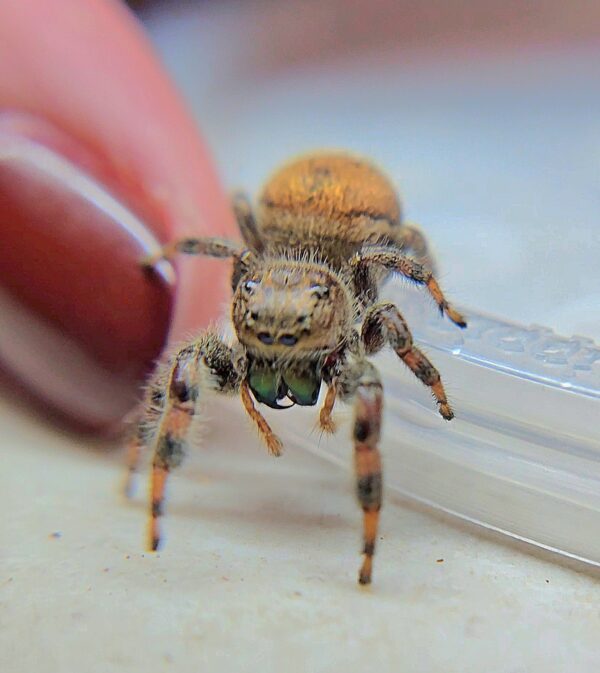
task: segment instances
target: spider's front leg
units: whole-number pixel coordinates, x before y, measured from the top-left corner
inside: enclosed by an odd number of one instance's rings
[[[165,245],[156,253],[145,257],[141,262],[142,267],[148,269],[152,269],[162,260],[170,260],[178,253],[189,255],[201,255],[221,259],[231,258],[240,256],[243,250],[238,243],[225,239],[214,237],[189,237],[176,240]]]
[[[369,277],[368,270],[370,266],[379,266],[393,272],[399,273],[409,279],[426,286],[430,294],[437,304],[442,314],[444,314],[459,327],[464,328],[468,325],[463,316],[448,303],[431,270],[425,266],[406,256],[394,246],[366,246],[351,259],[351,265],[354,269],[355,281],[360,284],[362,279]],[[358,287],[359,292],[365,288]]]
[[[363,535],[364,543],[363,550],[364,558],[359,574],[359,583],[365,585],[370,583],[372,578],[372,569],[382,498],[382,469],[380,452],[378,447],[380,435],[383,403],[383,390],[379,375],[373,365],[363,360],[349,367],[342,374],[340,380],[340,396],[347,399],[353,396],[355,409],[353,426],[354,458],[358,501],[363,510]]]
[[[165,368],[160,368],[149,387],[150,397],[155,402],[148,405],[141,419],[136,442],[141,444],[145,441],[154,445],[154,452],[152,464],[149,545],[151,550],[156,550],[160,543],[159,519],[162,515],[166,482],[170,470],[182,462],[188,442],[188,433],[192,420],[198,409],[203,392],[211,388],[224,393],[238,390],[241,375],[235,368],[233,350],[212,333],[206,333],[197,340],[179,350]],[[160,406],[157,406],[157,399],[160,395]],[[140,453],[138,448],[134,453]]]
[[[396,353],[419,380],[430,388],[439,406],[440,413],[444,419],[450,420],[455,416],[449,404],[439,372],[423,353],[413,344],[412,335],[403,317],[395,305],[391,303],[382,303],[372,306],[366,313],[361,332],[361,336],[366,353],[370,355],[379,351],[386,343],[390,345]]]

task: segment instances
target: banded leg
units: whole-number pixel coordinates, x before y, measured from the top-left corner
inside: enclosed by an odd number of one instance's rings
[[[423,353],[413,344],[412,335],[404,319],[395,305],[390,303],[382,303],[369,308],[364,320],[361,334],[366,353],[373,354],[379,351],[387,342],[418,379],[431,389],[439,407],[439,411],[444,419],[450,420],[455,416],[448,402],[444,388],[438,371]]]
[[[178,253],[189,255],[202,255],[222,259],[235,257],[241,255],[243,251],[242,247],[238,243],[225,239],[214,237],[190,237],[177,240],[167,244],[157,253],[144,258],[141,263],[143,267],[151,269],[155,267],[158,262],[164,259],[170,260]]]
[[[430,270],[433,274],[437,274],[434,258],[430,249],[426,237],[419,226],[412,224],[405,224],[396,228],[397,230],[394,240],[403,253],[414,257],[417,261]]]
[[[364,556],[358,579],[359,583],[365,585],[371,583],[373,560],[377,537],[379,517],[382,501],[382,469],[380,452],[378,447],[380,435],[383,403],[383,388],[377,371],[368,361],[362,361],[346,369],[341,376],[340,394],[342,398],[354,397],[354,423],[353,428],[354,456],[357,496],[363,511],[363,552]]]
[[[449,305],[431,271],[421,264],[404,255],[393,247],[368,246],[355,255],[351,262],[356,274],[364,274],[364,270],[372,265],[379,265],[391,271],[396,272],[420,284],[424,284],[437,304],[442,314],[446,314],[448,318],[458,326],[464,329],[467,325],[462,315]]]
[[[264,252],[264,243],[260,235],[252,209],[250,201],[244,193],[240,192],[236,192],[232,198],[232,205],[238,226],[243,239],[248,248],[258,253]]]
[[[382,498],[382,473],[381,458],[378,446],[379,441],[383,401],[383,390],[378,377],[362,376],[356,392],[353,434],[355,453],[355,468],[357,480],[357,496],[363,511],[363,532],[364,544],[363,551],[364,557],[359,576],[359,583],[364,585],[371,583],[373,557],[375,550],[377,531]]]
[[[196,410],[202,388],[212,388],[225,393],[232,392],[238,389],[241,376],[234,365],[234,352],[213,333],[207,333],[196,341],[180,350],[170,362],[168,368],[159,370],[149,390],[161,391],[163,402],[159,414],[155,406],[150,405],[141,423],[144,430],[140,436],[153,439],[154,451],[152,464],[149,545],[151,550],[156,550],[160,544],[159,520],[163,513],[165,487],[170,470],[182,462],[188,440],[188,431]]]

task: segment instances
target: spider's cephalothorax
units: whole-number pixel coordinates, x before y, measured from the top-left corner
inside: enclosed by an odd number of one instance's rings
[[[449,421],[453,415],[437,370],[413,343],[410,331],[395,304],[378,302],[378,285],[393,272],[426,286],[442,312],[460,327],[467,326],[461,315],[449,306],[434,277],[426,242],[419,230],[402,222],[400,204],[392,184],[370,162],[340,152],[306,155],[282,168],[267,182],[259,198],[255,216],[248,200],[239,194],[232,201],[244,243],[212,238],[189,238],[175,242],[163,250],[163,258],[178,252],[232,259],[232,317],[237,339],[231,346],[209,330],[174,354],[152,377],[139,428],[130,446],[130,474],[136,469],[142,447],[153,446],[150,547],[157,550],[160,540],[158,523],[162,512],[165,481],[170,469],[180,463],[187,444],[188,429],[206,387],[225,393],[237,393],[272,455],[281,455],[281,443],[255,405],[255,401],[276,409],[316,405],[323,383],[328,388],[318,417],[321,428],[329,433],[335,430],[331,415],[336,399],[354,402],[353,438],[358,498],[364,513],[364,557],[358,580],[364,585],[370,582],[382,491],[381,462],[378,448],[383,400],[381,378],[367,358],[388,344],[415,375],[432,390],[442,416]],[[157,258],[146,262],[153,267]]]
[[[275,408],[287,408],[279,402],[286,398],[292,403],[303,405],[316,405],[321,383],[324,359],[344,343],[348,327],[354,323],[353,296],[336,272],[322,264],[266,257],[251,260],[246,274],[242,276],[234,294],[232,310],[234,326],[240,343],[246,350],[248,363],[248,384],[256,400]]]

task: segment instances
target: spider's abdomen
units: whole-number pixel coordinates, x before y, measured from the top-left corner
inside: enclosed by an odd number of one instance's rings
[[[342,153],[318,153],[302,157],[280,168],[264,186],[258,205],[258,225],[263,235],[269,242],[279,246],[313,248],[329,255],[348,257],[365,242],[375,242],[388,236],[391,229],[401,224],[401,205],[395,189],[386,176],[366,160]]]

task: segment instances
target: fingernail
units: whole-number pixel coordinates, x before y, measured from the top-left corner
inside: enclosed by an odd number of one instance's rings
[[[169,267],[162,274],[148,275],[142,271],[138,260],[159,248],[160,224],[153,221],[140,204],[139,191],[119,180],[95,153],[41,120],[13,116],[0,119],[0,368],[5,390],[24,391],[28,403],[66,421],[70,426],[97,433],[114,433],[139,398],[139,388],[166,341],[173,305],[173,285]]]

